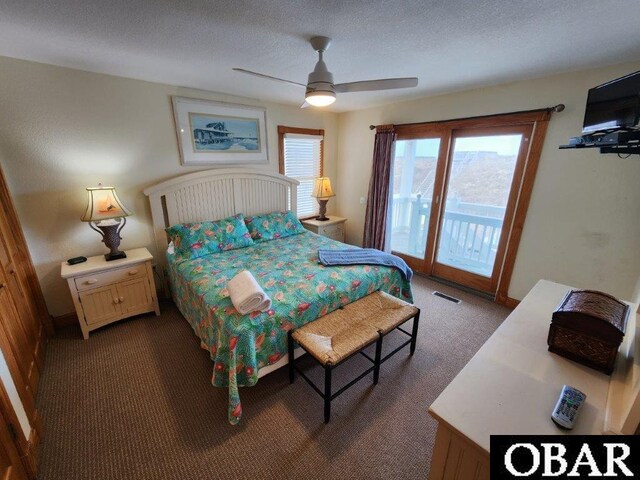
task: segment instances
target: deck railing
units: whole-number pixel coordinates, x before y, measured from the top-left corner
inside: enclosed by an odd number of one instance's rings
[[[487,276],[491,274],[501,233],[505,208],[503,207],[462,202],[454,198],[449,198],[443,220],[437,257],[439,262]],[[394,197],[392,215],[392,248],[397,251],[419,257],[424,256],[431,206],[430,201],[423,200],[420,195],[409,197]]]

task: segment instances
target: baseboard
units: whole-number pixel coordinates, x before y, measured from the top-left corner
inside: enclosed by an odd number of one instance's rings
[[[507,307],[510,308],[514,309],[519,305],[520,301],[510,297],[505,297],[504,299],[500,299],[500,300],[496,298],[496,303],[498,303]]]
[[[73,325],[78,325],[78,318],[76,312],[70,313],[54,317],[52,317],[52,321],[53,325],[56,330],[60,328],[67,327]]]

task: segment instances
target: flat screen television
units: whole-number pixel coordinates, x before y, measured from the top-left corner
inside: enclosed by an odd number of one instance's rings
[[[589,133],[626,128],[638,128],[640,124],[640,71],[628,75],[593,88],[589,90],[583,126],[583,133]]]

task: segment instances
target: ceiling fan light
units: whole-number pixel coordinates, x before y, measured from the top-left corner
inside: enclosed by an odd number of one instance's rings
[[[313,106],[319,107],[323,107],[328,106],[334,103],[336,99],[335,93],[328,91],[316,91],[307,93],[305,97],[306,102]]]

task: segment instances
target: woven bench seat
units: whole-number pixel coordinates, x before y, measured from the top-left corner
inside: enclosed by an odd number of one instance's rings
[[[372,371],[374,385],[378,383],[380,365],[404,347],[410,344],[410,355],[415,352],[420,309],[386,293],[377,291],[301,327],[289,332],[289,368],[291,384],[295,379],[295,371],[299,372],[303,378],[325,399],[325,424],[330,420],[330,401]],[[374,365],[335,393],[331,394],[331,373],[332,369],[359,352],[374,364]],[[294,342],[298,343],[302,348],[316,359],[325,369],[325,388],[323,393],[295,364],[294,353]],[[381,354],[383,337],[396,328],[412,338],[382,358]],[[375,358],[372,358],[362,351],[373,343],[377,344]],[[412,318],[414,319],[412,334],[399,327]]]
[[[384,292],[377,291],[367,296],[330,313],[293,331],[292,337],[299,344],[322,365],[336,365],[342,361],[378,339],[380,332],[385,335],[418,313],[418,308]]]

